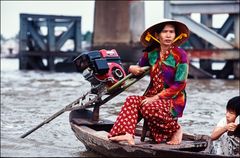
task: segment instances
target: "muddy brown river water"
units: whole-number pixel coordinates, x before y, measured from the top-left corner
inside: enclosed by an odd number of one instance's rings
[[[18,59],[1,59],[1,60],[1,157],[58,157],[96,157],[101,156],[87,150],[82,143],[78,141],[71,129],[68,120],[69,112],[64,113],[46,125],[45,125],[24,139],[20,138],[21,135],[31,129],[90,89],[90,85],[80,73],[54,73],[39,71],[18,71]],[[183,128],[184,132],[201,134],[205,134],[209,135],[214,127],[221,117],[225,115],[225,107],[228,99],[239,94],[239,80],[202,79],[189,79],[187,87],[187,105],[185,109],[183,117],[178,120]],[[123,93],[101,107],[100,112],[100,117],[107,118],[114,121],[126,97],[131,94],[143,94],[144,91],[149,81],[149,77],[147,76],[133,85]]]

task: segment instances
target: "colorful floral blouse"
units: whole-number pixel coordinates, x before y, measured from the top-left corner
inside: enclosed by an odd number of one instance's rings
[[[143,66],[151,66],[151,69],[153,69],[157,62],[160,62],[162,72],[160,77],[163,78],[163,89],[161,89],[158,93],[159,97],[163,99],[173,99],[173,105],[171,109],[171,112],[174,117],[181,117],[186,103],[186,93],[185,91],[186,83],[188,75],[188,66],[189,68],[188,62],[187,53],[182,49],[178,47],[174,47],[168,51],[168,56],[161,61],[160,59],[159,50],[155,50],[151,52],[145,52],[143,56],[140,60],[138,64],[142,67]],[[151,88],[152,82],[152,78],[148,89]]]

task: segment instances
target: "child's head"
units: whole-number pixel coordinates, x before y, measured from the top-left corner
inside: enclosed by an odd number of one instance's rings
[[[238,96],[231,98],[228,102],[226,108],[227,112],[226,113],[227,122],[234,122],[236,118],[236,117],[240,115],[240,96]]]

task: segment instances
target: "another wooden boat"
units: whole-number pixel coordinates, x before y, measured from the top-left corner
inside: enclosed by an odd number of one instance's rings
[[[120,143],[111,141],[106,137],[113,125],[113,121],[106,120],[92,121],[92,117],[93,115],[91,111],[85,109],[83,110],[71,111],[69,118],[70,120],[71,127],[75,134],[78,139],[85,145],[87,149],[90,149],[102,155],[109,157],[162,157],[166,158],[171,157],[182,157],[186,158],[191,157],[197,158],[199,157],[204,158],[221,157],[225,157],[227,156],[216,155],[210,154],[212,143],[209,136],[203,135],[196,135],[184,134],[182,143],[179,145],[168,145],[165,143],[157,144],[152,142],[151,138],[146,138],[144,142],[140,141],[141,131],[142,130],[140,126],[136,128],[135,145],[129,145],[123,142]]]

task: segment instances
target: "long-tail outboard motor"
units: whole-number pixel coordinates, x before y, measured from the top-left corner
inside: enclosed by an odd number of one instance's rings
[[[122,92],[127,88],[133,84],[146,75],[149,71],[150,67],[143,67],[145,71],[142,75],[133,77],[135,76],[131,73],[126,76],[126,74],[122,66],[120,58],[118,54],[115,49],[109,50],[101,49],[103,50],[98,50],[94,51],[84,52],[74,59],[74,62],[78,71],[82,73],[86,80],[91,83],[91,90],[79,97],[75,100],[42,122],[32,129],[23,134],[20,138],[24,138],[30,134],[44,125],[48,123],[66,111],[70,111],[81,110],[92,107],[94,108],[92,114],[92,123],[96,123],[99,119],[99,110],[100,106],[104,104]]]
[[[77,71],[82,73],[86,80],[90,82],[92,87],[91,92],[97,94],[100,89],[105,86],[105,87],[109,87],[116,83],[120,80],[124,78],[126,74],[122,65],[121,60],[118,54],[115,49],[109,50],[101,49],[103,50],[97,50],[93,51],[85,52],[81,54],[77,57],[74,60],[75,66],[76,64]]]

